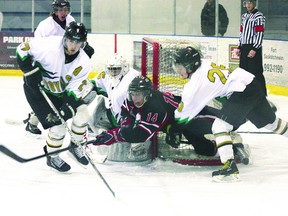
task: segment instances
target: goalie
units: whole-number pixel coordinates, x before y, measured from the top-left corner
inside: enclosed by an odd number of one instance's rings
[[[134,78],[140,75],[140,72],[130,67],[125,58],[120,53],[115,53],[112,57],[108,59],[105,70],[97,75],[96,77],[91,80],[91,86],[86,97],[84,95],[84,99],[89,105],[89,109],[92,117],[89,122],[90,129],[93,135],[94,136],[104,130],[115,128],[119,126],[121,107],[128,93],[128,86]],[[119,161],[130,161],[145,160],[145,156],[141,154],[141,150],[135,144],[125,143],[126,144],[116,145],[104,148],[93,148],[93,145],[90,149],[91,157],[97,158],[97,153],[108,158],[108,160]],[[142,143],[141,146],[149,146],[149,143]],[[129,154],[134,151],[135,155]],[[94,101],[95,95],[97,95],[96,99]]]
[[[163,93],[157,90],[153,90],[151,81],[147,78],[140,76],[133,79],[129,86],[129,97],[126,98],[122,106],[121,114],[122,118],[120,127],[108,130],[103,132],[97,136],[93,144],[96,145],[111,145],[115,143],[122,142],[141,143],[149,140],[159,131],[168,132],[166,142],[173,147],[176,148],[180,145],[179,135],[169,134],[169,127],[174,121],[174,113],[180,102],[181,98],[170,93]],[[206,139],[205,134],[212,134],[211,128],[216,117],[212,115],[209,107],[205,107],[197,117],[192,120],[191,127],[187,127],[183,132],[184,135],[193,146],[196,153],[201,155],[214,156],[217,152],[215,141],[210,139]]]

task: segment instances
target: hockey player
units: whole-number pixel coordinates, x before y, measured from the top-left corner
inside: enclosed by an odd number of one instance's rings
[[[254,75],[240,68],[235,69],[233,72],[228,68],[222,65],[217,65],[212,62],[201,61],[201,51],[189,46],[176,51],[173,58],[173,69],[184,79],[189,79],[189,81],[184,87],[182,96],[182,100],[175,113],[176,124],[174,124],[170,130],[171,134],[184,130],[189,126],[189,122],[215,97],[227,97],[227,100],[220,112],[220,118],[216,118],[212,126],[212,131],[215,136],[217,146],[221,161],[224,165],[221,169],[213,172],[212,176],[215,181],[239,180],[239,172],[234,159],[230,131],[239,127],[247,119],[251,121],[257,128],[265,128],[278,134],[288,137],[288,126],[287,122],[277,117],[271,108],[257,80]]]
[[[83,23],[71,22],[65,31],[64,36],[54,36],[43,38],[35,38],[28,43],[22,43],[17,48],[17,60],[20,68],[24,74],[24,91],[27,99],[33,111],[39,119],[44,129],[49,129],[48,135],[46,142],[45,151],[49,152],[61,147],[65,138],[66,128],[55,114],[39,90],[39,82],[43,84],[43,88],[54,105],[58,109],[60,114],[65,121],[72,118],[71,130],[74,138],[78,143],[85,142],[84,135],[86,131],[89,118],[89,113],[87,107],[81,99],[86,81],[91,70],[91,61],[82,48],[86,41],[87,37],[87,31]],[[61,172],[65,172],[71,169],[70,165],[61,159],[59,155],[47,156],[47,165]],[[70,151],[80,164],[87,165],[88,161],[83,152],[81,147],[77,146],[76,143],[70,142],[71,147]]]
[[[40,37],[59,36],[63,36],[65,32],[65,28],[72,22],[76,20],[74,18],[71,14],[71,9],[70,2],[66,0],[53,0],[52,5],[52,10],[49,17],[40,22],[36,29],[34,33],[34,37]],[[94,49],[89,45],[87,41],[85,41],[83,48],[87,55],[88,55],[90,59],[94,53]]]
[[[93,93],[97,95],[97,97],[93,102],[89,104],[89,109],[92,117],[90,120],[89,125],[93,133],[89,134],[95,137],[95,134],[99,134],[101,131],[117,127],[121,124],[119,122],[120,118],[121,106],[128,94],[128,87],[130,83],[135,77],[140,76],[140,72],[130,67],[125,58],[120,53],[116,53],[107,60],[105,71],[99,74],[91,80],[92,90],[87,96],[88,99]],[[113,157],[115,161],[115,155],[119,155],[117,161],[134,161],[138,159],[133,156],[131,157],[130,152],[134,152],[134,148],[140,151],[139,146],[145,147],[149,143],[136,144],[138,145],[127,143],[127,145],[123,145],[106,148],[105,152],[98,152],[98,148],[94,148],[86,149],[88,153],[92,153],[91,157],[95,158],[99,160],[100,156],[110,159]],[[118,154],[120,149],[127,154]],[[143,154],[141,159],[144,159]],[[114,147],[118,148],[116,151]],[[86,102],[86,97],[84,99]]]
[[[161,131],[166,132],[174,121],[174,113],[180,102],[181,98],[170,93],[164,93],[152,89],[152,82],[147,78],[139,76],[133,79],[129,86],[129,98],[126,98],[122,106],[120,127],[108,130],[103,132],[97,136],[93,144],[96,145],[111,145],[117,142],[128,142],[135,143],[144,142],[152,138],[156,132]],[[217,149],[213,140],[206,139],[205,134],[212,134],[211,128],[215,117],[209,115],[209,110],[205,108],[197,118],[194,118],[191,123],[191,127],[187,127],[182,133],[193,146],[196,153],[199,154],[209,156],[214,156]],[[176,149],[180,144],[179,139],[170,136],[166,141],[170,145]]]
[[[140,76],[140,72],[130,67],[125,58],[121,54],[115,53],[107,62],[106,67],[106,71],[99,74],[94,78],[90,81],[93,85],[93,91],[95,91],[97,95],[101,95],[100,100],[97,101],[96,108],[94,103],[90,105],[90,109],[92,109],[92,116],[90,124],[93,131],[97,133],[98,129],[107,129],[119,126],[121,107],[128,93],[128,87],[131,82],[135,77]],[[104,97],[106,97],[107,108],[106,109],[105,101]]]
[[[52,10],[49,16],[45,19],[40,22],[35,31],[34,34],[35,37],[46,37],[54,35],[63,36],[65,32],[65,28],[73,21],[75,21],[74,17],[69,13],[71,13],[71,9],[70,2],[66,0],[54,0],[52,3]]]
[[[76,20],[74,18],[71,14],[71,9],[70,2],[66,0],[54,0],[52,3],[52,10],[50,14],[47,18],[40,22],[36,29],[34,33],[34,37],[40,37],[59,36],[63,36],[65,32],[65,28],[72,22]],[[28,119],[23,121],[28,123],[27,124],[25,128],[27,132],[29,132],[33,134],[41,134],[41,130],[37,127],[39,121],[33,112],[32,112],[28,115]],[[87,55],[91,58],[94,53],[94,49],[89,45],[87,41],[86,40],[85,44],[84,48],[83,48]]]

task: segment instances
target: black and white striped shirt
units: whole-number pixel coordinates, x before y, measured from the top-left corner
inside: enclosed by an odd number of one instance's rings
[[[252,12],[247,12],[242,15],[242,20],[240,28],[240,42],[239,46],[241,47],[244,44],[252,44],[253,48],[257,49],[261,48],[264,35],[265,22],[265,18],[263,14],[256,9]]]

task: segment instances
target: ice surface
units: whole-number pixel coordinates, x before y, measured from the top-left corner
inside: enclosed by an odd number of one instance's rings
[[[134,165],[127,163],[117,163],[107,162],[103,164],[95,164],[116,194],[116,200],[97,175],[94,169],[90,165],[85,169],[72,160],[67,153],[60,154],[72,167],[70,174],[63,174],[55,172],[48,167],[44,158],[31,162],[21,164],[0,153],[0,212],[2,216],[15,215],[32,216],[73,215],[77,216],[104,215],[122,216],[137,215],[171,215],[175,216],[186,215],[204,215],[223,216],[227,215],[244,216],[268,215],[287,216],[288,172],[288,140],[282,136],[267,134],[252,134],[246,133],[242,135],[244,143],[249,143],[253,158],[253,163],[249,165],[239,165],[241,182],[235,183],[212,183],[211,173],[219,167],[205,167],[185,166],[167,161],[156,160],[147,165]],[[43,154],[42,148],[45,144],[45,138],[46,132],[38,139],[26,137],[24,125],[9,125],[3,122],[8,118],[23,120],[30,111],[22,89],[22,78],[16,77],[0,77],[0,96],[1,100],[0,113],[0,144],[4,145],[23,157],[27,158]],[[279,116],[288,120],[288,97],[269,95],[269,99],[277,105]],[[240,127],[240,131],[259,131],[252,125],[248,123]],[[69,142],[68,135],[65,144]]]

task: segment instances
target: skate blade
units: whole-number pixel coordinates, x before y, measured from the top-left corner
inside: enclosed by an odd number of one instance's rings
[[[71,169],[67,171],[63,172],[59,171],[56,169],[52,167],[48,166],[50,171],[58,174],[65,175],[71,175],[72,173]]]
[[[221,183],[227,183],[238,182],[240,181],[239,174],[232,174],[228,176],[222,175],[213,176],[212,178],[214,182]]]
[[[36,140],[41,139],[44,137],[40,134],[34,134],[30,132],[26,131],[26,135],[25,136],[30,139],[38,139]]]

